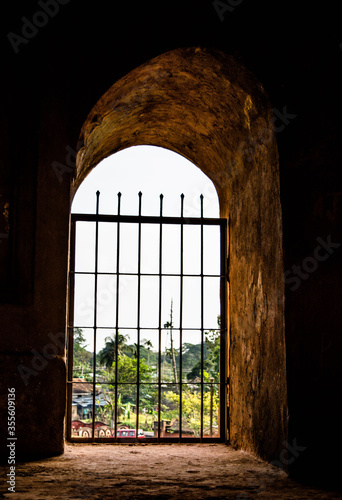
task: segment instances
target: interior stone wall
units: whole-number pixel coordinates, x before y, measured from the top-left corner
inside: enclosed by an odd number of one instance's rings
[[[285,351],[284,293],[282,231],[278,161],[277,152],[272,134],[267,133],[269,122],[259,116],[251,126],[251,137],[263,138],[252,148],[247,149],[248,137],[243,141],[245,145],[241,156],[237,159],[235,174],[232,178],[228,199],[230,226],[229,234],[230,278],[230,385],[231,443],[237,447],[250,450],[264,458],[278,460],[287,439],[287,429],[288,421]]]
[[[202,169],[213,181],[219,194],[221,215],[230,220],[229,248],[230,252],[230,301],[228,305],[230,326],[229,338],[230,348],[229,370],[230,384],[230,439],[232,444],[252,451],[269,460],[278,457],[287,438],[287,407],[284,326],[284,294],[281,208],[277,149],[274,134],[269,102],[261,86],[252,75],[232,58],[220,52],[196,48],[188,48],[169,52],[139,67],[114,84],[97,103],[88,116],[82,129],[77,158],[77,175],[74,182],[75,188],[99,161],[122,148],[140,144],[152,144],[169,148],[185,156]]]
[[[31,118],[31,127],[28,133],[28,142],[22,129],[12,136],[12,151],[14,155],[14,168],[26,173],[17,178],[16,193],[16,216],[18,222],[15,227],[18,248],[15,265],[19,276],[13,281],[16,285],[10,304],[2,304],[0,308],[2,319],[2,334],[0,339],[3,367],[0,379],[1,397],[1,422],[7,422],[7,388],[15,388],[16,400],[16,460],[62,453],[64,448],[64,421],[66,405],[66,355],[65,342],[67,301],[66,297],[68,260],[70,180],[68,175],[59,179],[52,165],[57,160],[62,165],[66,164],[65,144],[69,142],[68,127],[67,90],[59,85],[56,71],[51,65],[49,77],[42,74],[42,85],[44,89],[33,93],[29,86],[18,101],[26,104],[20,109],[24,116]],[[5,441],[8,436],[4,431],[1,442],[1,456],[6,459],[7,453]],[[32,255],[29,263],[27,255]]]

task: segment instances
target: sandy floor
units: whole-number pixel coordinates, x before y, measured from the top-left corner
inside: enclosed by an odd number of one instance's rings
[[[64,455],[56,458],[16,465],[16,490],[15,494],[7,492],[5,470],[2,474],[0,498],[23,499],[126,499],[197,499],[244,499],[261,498],[284,499],[341,499],[342,495],[304,487],[288,479],[284,472],[242,451],[236,451],[222,444],[162,445],[112,445],[100,444],[90,445],[68,444]]]

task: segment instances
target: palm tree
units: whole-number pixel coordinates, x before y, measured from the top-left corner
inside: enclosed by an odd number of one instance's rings
[[[105,346],[99,353],[99,360],[101,364],[105,365],[107,369],[111,368],[115,360],[116,352],[116,334],[111,337],[105,337]],[[122,355],[122,350],[124,346],[127,339],[127,335],[123,335],[118,333],[118,346],[117,351],[118,355]]]
[[[148,365],[150,365],[150,352],[153,346],[152,342],[149,340],[144,339],[143,342],[143,344],[147,350],[148,361]]]

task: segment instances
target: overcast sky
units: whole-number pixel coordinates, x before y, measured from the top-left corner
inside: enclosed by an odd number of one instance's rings
[[[142,215],[160,215],[160,194],[163,193],[163,216],[180,216],[180,194],[184,193],[184,217],[200,217],[200,194],[204,194],[204,217],[219,217],[219,206],[216,191],[211,181],[194,165],[183,157],[171,151],[151,146],[136,146],[121,151],[104,160],[91,172],[78,189],[72,205],[72,213],[95,213],[96,191],[100,191],[100,214],[117,214],[117,193],[121,192],[121,215],[138,215],[138,191],[142,192]],[[129,335],[128,343],[136,342],[137,308],[137,276],[120,276],[119,331]],[[184,277],[183,327],[195,330],[183,334],[184,341],[198,343],[200,322],[200,277]],[[74,325],[90,328],[93,324],[94,277],[90,275],[78,275],[76,279]],[[116,278],[113,274],[98,276],[98,327],[115,327]],[[141,305],[140,326],[153,329],[158,327],[159,277],[141,277]],[[76,246],[76,271],[94,272],[95,223],[78,223]],[[101,223],[99,227],[99,272],[116,273],[116,223]],[[158,273],[159,261],[159,225],[142,225],[142,244],[141,273]],[[120,228],[120,272],[132,273],[137,272],[137,245],[138,225],[122,224]],[[176,274],[180,268],[180,226],[163,226],[163,273]],[[178,277],[163,277],[162,324],[169,321],[171,297],[173,301],[174,346],[178,349],[179,307],[180,281]],[[200,274],[200,226],[184,226],[184,274]],[[204,272],[208,274],[219,274],[219,231],[217,227],[204,227]],[[219,279],[206,277],[204,285],[205,308],[204,313],[204,328],[216,328],[216,319],[219,312]],[[96,348],[97,353],[103,346],[105,337],[114,333],[114,329],[100,329],[97,334],[98,340]],[[143,330],[140,339],[150,339],[157,350],[157,331]],[[90,351],[92,344],[92,329],[84,329]],[[163,349],[169,340],[165,334]]]

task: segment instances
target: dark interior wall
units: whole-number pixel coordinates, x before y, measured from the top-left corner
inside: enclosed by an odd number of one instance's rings
[[[33,65],[23,63],[22,72],[18,70],[12,74],[13,81],[7,93],[12,105],[7,107],[10,124],[10,150],[8,166],[15,179],[10,207],[13,245],[11,286],[4,290],[4,298],[2,303],[1,348],[2,364],[1,391],[2,421],[7,422],[7,388],[16,388],[16,434],[18,438],[17,457],[54,454],[63,452],[65,401],[65,332],[66,302],[65,298],[68,256],[69,178],[64,178],[61,183],[51,165],[56,160],[65,163],[65,146],[68,142],[68,101],[64,89],[59,86],[57,76],[52,69],[47,76],[33,60]],[[1,438],[7,439],[7,427]],[[6,453],[6,446],[2,446],[2,454]],[[17,119],[22,116],[22,123]]]
[[[112,84],[135,67],[157,55],[182,46],[214,47],[235,56],[261,81],[275,109],[280,169],[280,181],[284,235],[284,260],[287,273],[285,313],[290,444],[298,444],[302,448],[286,455],[291,472],[302,478],[337,478],[337,473],[332,454],[339,438],[341,366],[341,248],[336,245],[342,243],[340,167],[341,100],[340,96],[342,53],[337,7],[301,2],[301,13],[286,2],[231,2],[236,6],[224,13],[222,22],[212,2],[175,2],[166,6],[154,2],[113,5],[107,2],[97,2],[96,6],[72,0],[59,5],[59,11],[14,51],[7,37],[9,31],[21,35],[25,16],[30,20],[41,7],[34,1],[19,2],[6,6],[7,14],[2,19],[2,137],[7,147],[2,149],[2,168],[15,177],[12,215],[15,219],[13,277],[10,286],[4,286],[1,307],[2,394],[16,384],[26,409],[18,409],[17,424],[22,450],[58,453],[63,447],[61,432],[64,388],[54,382],[52,364],[30,378],[30,390],[24,385],[16,367],[21,364],[30,367],[32,362],[32,348],[42,351],[47,341],[48,330],[57,335],[63,323],[65,303],[46,310],[47,296],[58,296],[66,282],[66,269],[61,273],[53,273],[52,247],[66,257],[65,211],[64,201],[68,194],[67,171],[60,182],[50,165],[55,161],[67,165],[71,148],[76,149],[80,129],[90,109]],[[55,214],[57,226],[54,235],[44,222]],[[63,376],[62,353],[59,349],[54,360]],[[52,269],[51,276],[40,276],[40,263]],[[47,434],[37,431],[37,422],[49,429]],[[5,401],[1,399],[1,422],[5,417]],[[315,263],[306,258],[329,254]],[[52,408],[43,402],[52,397],[56,403]],[[314,251],[323,241],[329,249]],[[51,422],[52,411],[56,418]]]
[[[293,462],[290,467],[293,476],[320,477],[323,471],[329,477],[337,477],[338,462],[333,456],[333,451],[339,448],[341,444],[338,419],[341,412],[341,251],[342,247],[341,220],[341,149],[339,145],[341,99],[339,90],[341,83],[341,50],[337,44],[329,50],[316,51],[315,73],[321,75],[316,86],[307,74],[300,85],[297,98],[297,116],[278,141],[281,161],[282,198],[285,234],[286,312],[290,431],[291,436],[306,447]],[[287,143],[293,145],[293,149],[285,147]],[[336,65],[332,65],[335,56]]]

